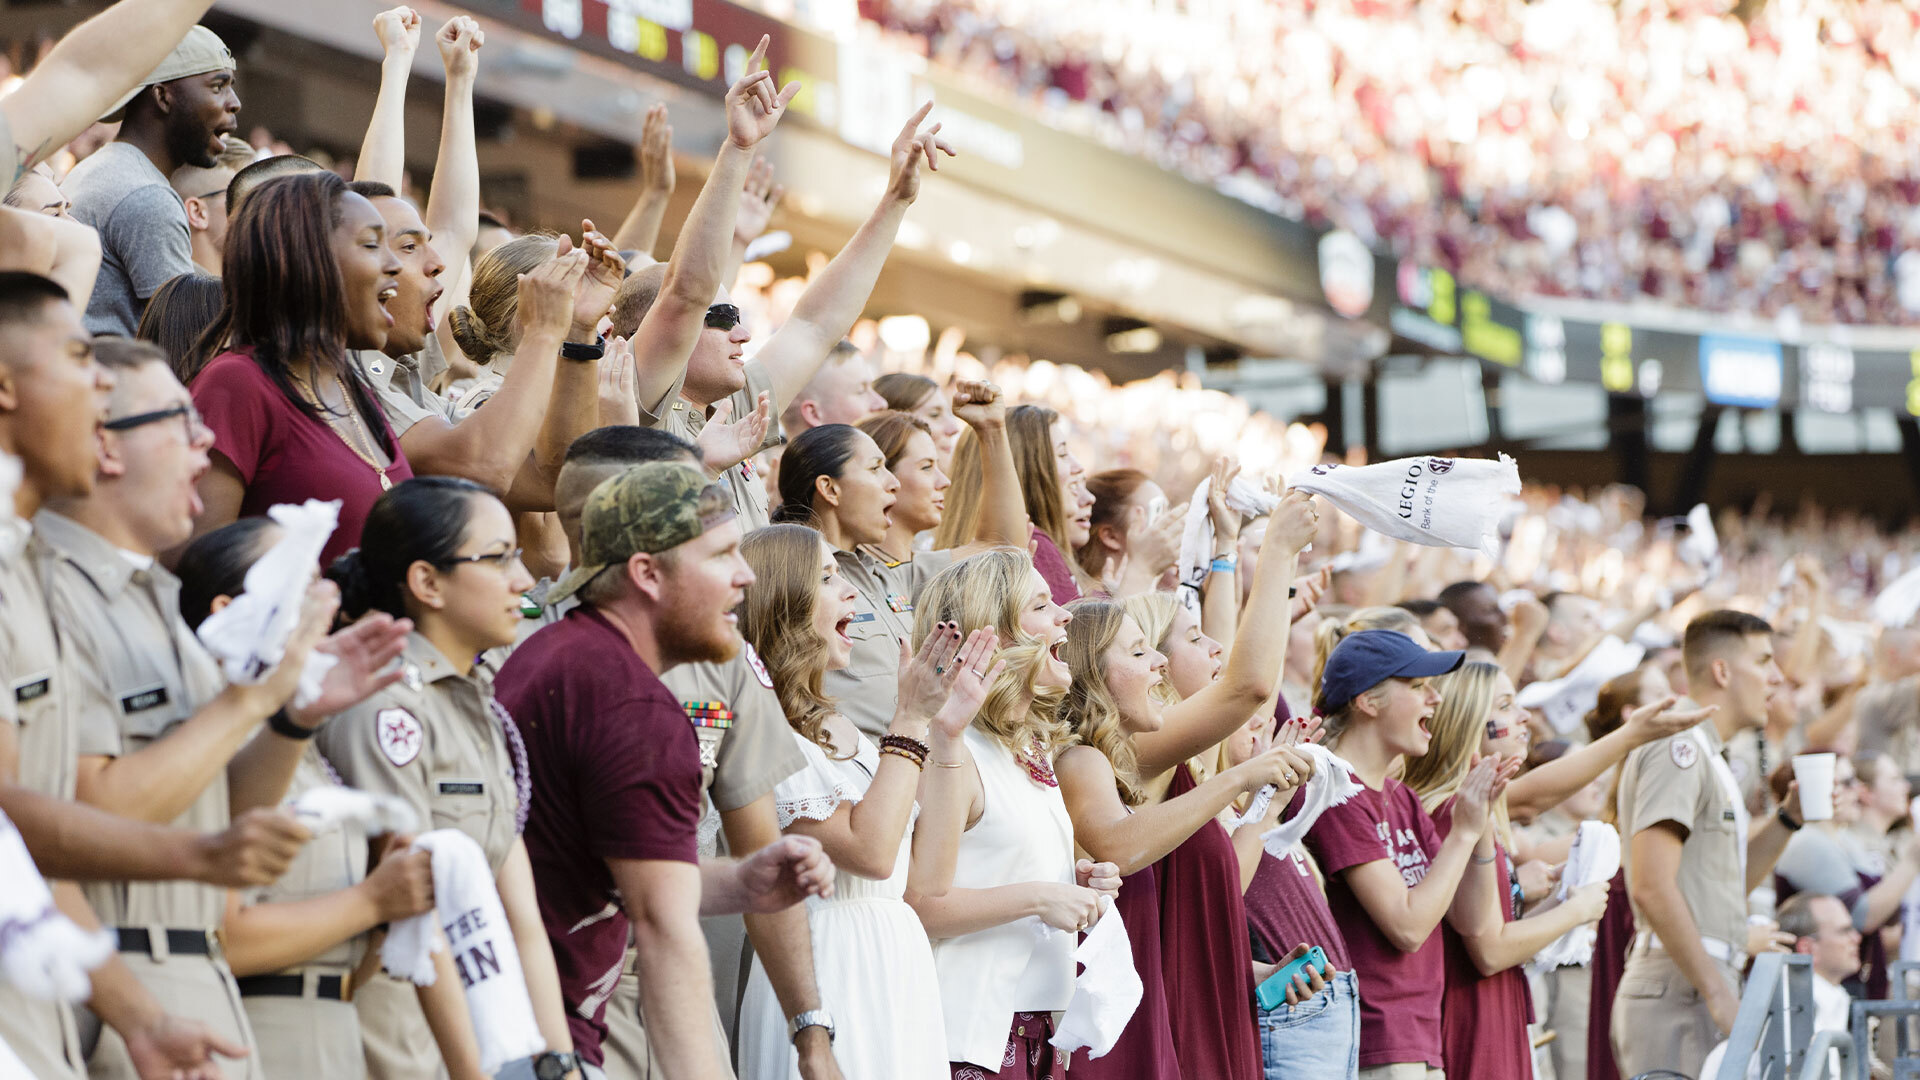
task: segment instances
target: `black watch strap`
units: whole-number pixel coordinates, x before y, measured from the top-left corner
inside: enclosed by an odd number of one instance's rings
[[[561,1080],[579,1067],[579,1058],[573,1053],[546,1051],[532,1058],[533,1069],[536,1080]]]
[[[310,740],[317,734],[318,728],[306,728],[292,721],[285,707],[274,712],[268,719],[268,727],[278,735],[298,741]]]
[[[1804,822],[1793,818],[1784,806],[1780,806],[1776,812],[1776,816],[1780,823],[1790,832],[1797,832],[1803,827]]]
[[[581,362],[598,361],[603,357],[605,350],[605,340],[603,336],[592,343],[563,342],[559,355],[564,359]]]

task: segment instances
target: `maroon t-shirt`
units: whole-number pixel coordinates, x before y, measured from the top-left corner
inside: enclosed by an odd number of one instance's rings
[[[697,863],[702,771],[697,740],[678,701],[633,650],[625,636],[596,611],[583,607],[529,637],[504,664],[496,681],[496,697],[517,722],[525,742],[532,793],[524,838],[530,859],[541,915],[553,948],[575,1050],[595,1066],[603,1063],[604,1010],[622,964],[629,926],[606,861],[611,858]]]
[[[1045,531],[1036,529],[1033,534],[1035,544],[1033,563],[1035,568],[1049,585],[1055,603],[1063,606],[1081,597],[1073,572],[1060,550]]]
[[[1305,841],[1327,879],[1327,902],[1343,935],[1358,978],[1361,1019],[1359,1068],[1421,1062],[1442,1069],[1441,1011],[1445,972],[1444,950],[1438,928],[1415,953],[1400,952],[1377,927],[1347,883],[1344,870],[1385,859],[1397,867],[1409,889],[1424,879],[1442,841],[1416,795],[1401,782],[1389,777],[1379,792],[1365,787],[1345,803],[1329,808],[1314,824]]]
[[[216,438],[214,450],[234,465],[246,487],[239,514],[243,517],[263,515],[272,505],[316,499],[342,501],[338,525],[321,554],[322,566],[358,544],[367,513],[384,490],[374,469],[361,459],[328,424],[303,413],[253,360],[249,351],[231,351],[214,358],[194,379],[191,390],[194,403]],[[376,410],[378,430],[367,430],[372,437],[385,436],[393,450],[393,462],[385,472],[394,485],[414,475],[384,417]]]
[[[1351,971],[1352,967],[1345,940],[1305,856],[1297,850],[1282,859],[1265,851],[1244,897],[1251,937],[1275,963],[1302,943],[1322,948],[1332,971]]]
[[[1446,960],[1446,990],[1443,1007],[1443,1050],[1447,1075],[1471,1076],[1478,1080],[1533,1080],[1532,1050],[1527,1028],[1533,1017],[1531,992],[1522,968],[1516,965],[1487,977],[1480,974],[1460,935],[1442,921]],[[1496,840],[1494,868],[1504,920],[1511,923],[1515,916],[1511,896],[1511,864],[1509,854]],[[1434,809],[1433,821],[1442,838],[1451,831],[1451,798]]]

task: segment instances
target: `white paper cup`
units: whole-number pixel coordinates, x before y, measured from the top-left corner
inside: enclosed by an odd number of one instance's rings
[[[1797,754],[1792,760],[1793,773],[1799,788],[1799,797],[1803,820],[1808,822],[1830,820],[1833,816],[1833,785],[1838,755],[1831,753]]]

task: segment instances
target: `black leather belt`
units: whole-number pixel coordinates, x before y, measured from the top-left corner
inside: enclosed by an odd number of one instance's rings
[[[165,934],[165,948],[168,953],[176,955],[210,956],[215,954],[214,935],[208,930],[166,929]],[[153,955],[154,951],[152,938],[147,928],[117,927],[118,950],[122,952],[135,952]]]
[[[304,997],[306,992],[306,976],[298,974],[281,974],[243,977],[236,980],[239,992],[244,997]],[[315,997],[324,1001],[350,1001],[347,979],[340,975],[319,975],[314,979]]]

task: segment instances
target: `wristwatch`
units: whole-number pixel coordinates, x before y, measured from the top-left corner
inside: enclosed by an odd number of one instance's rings
[[[823,1007],[804,1011],[791,1018],[789,1022],[790,1036],[796,1040],[801,1031],[810,1027],[820,1027],[826,1031],[830,1043],[834,1040],[835,1030],[831,1015]]]
[[[581,1062],[576,1054],[550,1051],[535,1056],[532,1061],[534,1077],[538,1080],[561,1080],[578,1069]]]
[[[562,342],[560,355],[563,359],[582,362],[597,361],[603,357],[605,350],[605,339],[602,337],[591,343]]]

